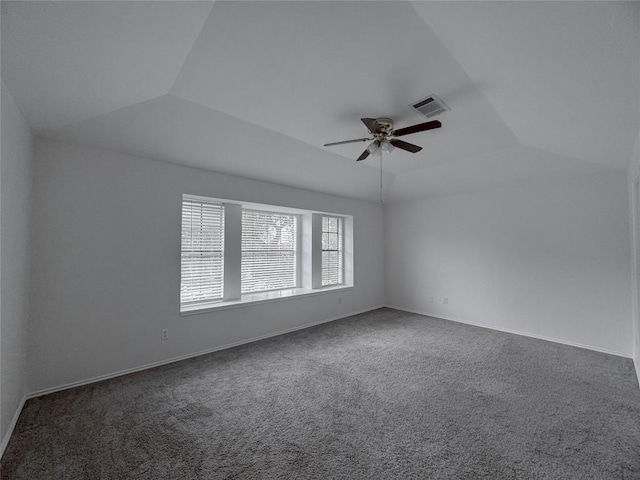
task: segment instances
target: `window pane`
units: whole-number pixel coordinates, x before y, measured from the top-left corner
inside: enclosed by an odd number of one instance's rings
[[[338,248],[338,234],[329,233],[328,244],[327,249],[330,250],[337,250]]]
[[[322,221],[323,228],[322,237],[322,286],[333,285],[338,285],[343,283],[343,236],[342,219],[338,217],[323,216]]]
[[[342,254],[338,251],[322,251],[322,262],[323,266],[322,271],[322,286],[342,284]]]
[[[297,217],[293,215],[269,212],[265,211],[243,210],[242,215],[242,246],[241,289],[242,293],[247,293],[297,287]]]
[[[220,204],[184,199],[182,205],[181,256],[181,280],[180,301],[181,307],[223,299],[223,287],[224,257],[223,251],[224,239],[224,207]]]

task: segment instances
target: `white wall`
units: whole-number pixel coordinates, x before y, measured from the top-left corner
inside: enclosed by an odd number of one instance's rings
[[[0,285],[0,405],[0,456],[3,451],[27,390],[26,375],[26,362],[28,311],[29,255],[29,233],[31,200],[31,170],[32,138],[23,118],[10,93],[2,81],[1,90],[1,120],[0,215],[0,274],[1,278]]]
[[[634,346],[633,351],[635,365],[639,383],[640,383],[640,290],[640,207],[640,200],[636,198],[636,194],[634,191],[636,183],[640,178],[640,130],[635,143],[634,150],[627,174],[629,198],[630,212],[632,263],[631,261],[632,310],[633,332]]]
[[[333,196],[98,150],[41,140],[36,144],[34,179],[34,200],[32,328],[30,339],[30,392],[40,391],[225,345],[378,306],[384,303],[382,209],[378,204]],[[280,205],[353,215],[355,243],[355,288],[351,290],[184,317],[179,316],[180,246],[180,214],[182,193]],[[170,328],[170,340],[160,341],[161,328]]]
[[[629,275],[630,269],[628,212],[625,173],[620,170],[563,182],[554,181],[528,186],[394,204],[385,208],[385,245],[386,303],[402,308],[499,329],[548,338],[630,356],[632,351]],[[443,297],[449,297],[449,305],[443,304]]]

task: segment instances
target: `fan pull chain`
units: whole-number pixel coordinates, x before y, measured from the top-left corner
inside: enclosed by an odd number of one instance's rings
[[[383,204],[383,179],[382,160],[382,156],[383,152],[381,147],[379,151],[380,157],[380,203]]]

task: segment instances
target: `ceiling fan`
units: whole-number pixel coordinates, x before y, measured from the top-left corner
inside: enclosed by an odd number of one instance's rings
[[[385,117],[380,118],[362,118],[361,120],[369,131],[372,138],[363,138],[330,143],[325,144],[324,147],[344,144],[370,141],[371,143],[363,153],[357,158],[357,162],[365,159],[371,154],[375,154],[381,150],[388,152],[395,147],[414,153],[419,152],[423,148],[396,138],[402,136],[442,127],[441,122],[437,120],[402,128],[398,130],[393,130],[394,124],[393,120]]]

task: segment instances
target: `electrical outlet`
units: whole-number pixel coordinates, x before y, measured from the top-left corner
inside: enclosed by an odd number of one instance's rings
[[[168,340],[169,336],[169,330],[167,329],[162,329],[161,338],[161,340]]]
[[[445,297],[443,301],[443,304],[449,304],[449,298],[447,297]]]

